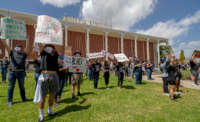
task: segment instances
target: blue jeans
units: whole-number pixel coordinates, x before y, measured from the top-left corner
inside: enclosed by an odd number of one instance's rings
[[[142,84],[142,72],[135,72],[136,85],[137,84]]]
[[[7,68],[3,68],[1,69],[2,71],[1,70],[2,76],[2,82],[6,83],[4,82],[6,82],[7,72]]]
[[[147,79],[150,80],[152,79],[151,76],[152,73],[150,69],[146,69],[147,75]]]
[[[8,89],[8,102],[12,102],[14,89],[15,87],[16,80],[18,80],[19,87],[20,89],[20,94],[23,102],[24,101],[26,100],[25,91],[24,85],[24,81],[26,74],[25,72],[10,72],[8,78],[9,82]]]
[[[96,89],[98,86],[99,74],[100,73],[94,73],[94,88]]]
[[[35,87],[36,88],[39,76],[40,76],[40,73],[35,72],[34,74],[34,78],[36,82]]]
[[[89,80],[92,80],[92,70],[89,70]]]
[[[55,99],[58,99],[56,98],[61,97],[62,93],[62,91],[65,85],[66,79],[61,79],[63,80],[59,80],[59,90],[55,95]]]

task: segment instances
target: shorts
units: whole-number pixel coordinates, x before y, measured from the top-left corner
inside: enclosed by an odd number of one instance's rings
[[[182,77],[181,73],[178,73],[175,78],[177,80],[175,81],[180,81]]]
[[[41,88],[42,96],[45,96],[50,93],[54,93],[58,92],[59,88],[59,79],[57,74],[48,74],[42,73],[39,77],[38,83],[39,81],[40,83],[38,84],[41,84]]]
[[[170,81],[172,80],[168,81],[169,85],[176,85],[176,82],[174,81]]]
[[[191,74],[196,77],[197,75],[198,77],[198,71],[192,70],[191,69]]]
[[[72,74],[72,82],[71,80],[72,85],[74,85],[81,84],[83,81],[83,74],[79,74],[75,73],[76,74]]]

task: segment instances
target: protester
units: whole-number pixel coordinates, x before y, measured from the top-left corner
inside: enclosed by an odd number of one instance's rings
[[[76,84],[77,86],[78,91],[77,96],[81,96],[80,90],[80,86],[83,81],[83,73],[81,72],[74,72],[76,73],[72,73],[72,82],[71,80],[72,84],[72,99],[76,98],[75,97],[75,93],[74,95],[75,89]],[[81,57],[81,52],[77,50],[76,51],[74,54],[75,57]]]
[[[116,64],[116,69],[118,80],[118,88],[121,89],[123,84],[124,76],[125,72],[125,68],[123,64],[120,62],[118,62],[117,66]]]
[[[173,53],[171,57],[170,56],[170,61],[168,61],[166,65],[167,69],[168,77],[169,87],[170,91],[169,89],[170,94],[171,95],[169,95],[171,100],[175,100],[174,93],[176,89],[176,72],[177,74],[176,63],[175,56]]]
[[[38,56],[38,52],[34,52],[33,57],[33,62],[35,71],[34,72],[34,78],[36,82],[35,88],[36,88],[39,76],[40,76],[41,72],[40,67],[41,59],[39,55]]]
[[[109,86],[108,88],[110,73],[109,75],[110,67],[108,61],[105,61],[104,64],[104,78],[106,87],[108,90]]]
[[[136,74],[135,75],[136,84],[142,84],[142,72],[143,74],[142,65],[143,67],[142,62],[139,61],[139,59],[136,59],[136,61],[134,65],[134,70],[132,71]]]
[[[152,76],[151,78],[152,72],[152,65],[149,61],[147,64],[146,62],[146,66],[147,78],[148,80],[152,80]]]
[[[192,85],[195,86],[199,85],[198,84],[198,67],[197,60],[195,60],[195,55],[192,55],[192,57],[190,61],[190,68],[191,66],[190,70],[192,75],[191,76],[192,81],[193,81]]]
[[[176,92],[174,93],[179,94],[181,93],[180,89],[179,91],[180,83],[182,76],[181,72],[182,70],[181,64],[177,59],[176,63],[177,61],[176,70],[177,70],[176,75]]]
[[[100,64],[99,62],[96,58],[94,65],[93,63],[93,67],[94,73],[93,71],[94,75],[94,89],[98,89],[98,85],[99,75],[101,68],[102,64],[101,66],[101,62]]]
[[[169,95],[168,86],[168,75],[166,67],[167,60],[166,62],[164,57],[163,59],[162,57],[160,64],[160,69],[162,73],[161,75],[163,82],[163,87],[164,95]]]
[[[58,56],[59,56],[54,46],[55,45],[48,44],[46,45],[45,45],[41,53],[40,52],[41,59],[41,63],[40,67],[41,73],[39,77],[35,94],[34,101],[35,102],[39,102],[39,117],[38,121],[41,122],[44,120],[44,107],[47,94],[49,94],[48,109],[48,115],[50,116],[54,116],[55,114],[54,112],[53,114],[52,108],[54,101],[54,95],[59,89],[59,81],[58,76],[56,71],[58,71]]]
[[[5,56],[2,61],[1,66],[2,82],[5,83],[6,83],[7,75],[9,62],[8,59],[9,58]]]
[[[60,102],[62,93],[62,91],[66,82],[66,72],[67,68],[64,67],[63,58],[62,54],[61,56],[60,54],[58,61],[58,68],[59,68],[57,72],[59,79],[59,89],[57,93],[55,95],[55,102],[58,106],[58,102]]]

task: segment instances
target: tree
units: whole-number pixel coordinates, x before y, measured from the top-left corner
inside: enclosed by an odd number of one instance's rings
[[[166,56],[167,54],[171,54],[172,50],[171,46],[167,45],[163,46],[165,45],[161,45],[160,48],[160,56],[161,58]]]
[[[179,60],[183,65],[185,59],[184,52],[184,50],[181,50]]]

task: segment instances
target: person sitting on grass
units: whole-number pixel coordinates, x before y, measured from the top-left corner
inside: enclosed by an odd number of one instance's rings
[[[110,66],[107,60],[106,62],[105,60],[104,65],[104,78],[106,87],[108,90],[109,86],[108,88],[110,74],[109,72],[110,70]]]
[[[39,77],[35,93],[34,102],[39,102],[39,115],[38,122],[42,122],[44,119],[44,107],[47,94],[49,94],[48,109],[48,116],[53,116],[56,114],[52,112],[52,107],[54,103],[54,95],[59,89],[59,79],[56,71],[58,71],[58,56],[59,56],[54,46],[55,45],[48,44],[46,45],[45,45],[41,53],[40,52],[41,62],[40,66],[41,72],[41,73]]]
[[[177,74],[176,64],[175,55],[174,52],[170,58],[170,62],[169,60],[166,65],[168,76],[169,87],[170,95],[169,96],[171,100],[175,100],[174,93],[176,89],[176,72]]]

